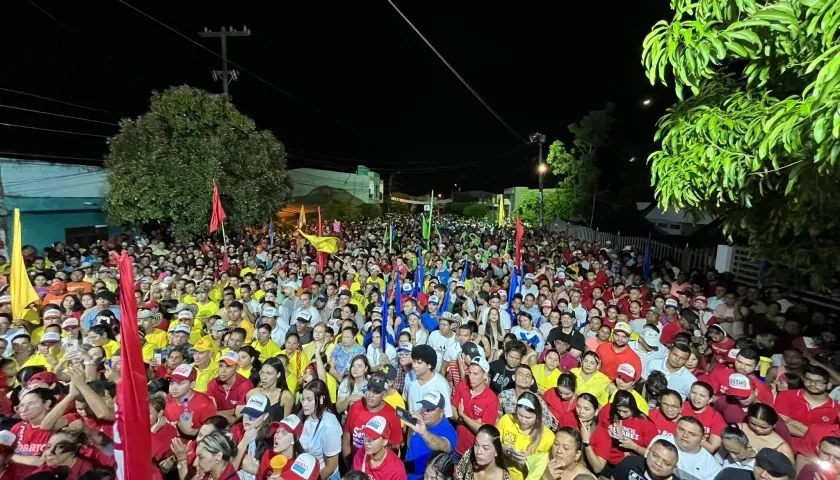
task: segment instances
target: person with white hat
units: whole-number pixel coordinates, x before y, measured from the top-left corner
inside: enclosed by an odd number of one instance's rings
[[[396,447],[388,443],[391,436],[392,427],[382,416],[375,416],[369,420],[361,430],[361,433],[364,437],[364,447],[357,450],[352,460],[353,468],[365,472],[371,480],[395,480],[406,479],[405,465],[391,447]]]

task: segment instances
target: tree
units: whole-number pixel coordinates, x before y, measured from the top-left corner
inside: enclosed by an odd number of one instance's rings
[[[411,212],[412,208],[411,204],[393,201],[388,198],[385,201],[387,208],[388,213],[407,213]],[[406,194],[398,192],[394,192],[389,196],[404,199],[410,199],[410,196]]]
[[[108,140],[109,154],[105,161],[110,189],[105,202],[105,209],[113,220],[122,224],[140,224],[153,221],[167,222],[175,238],[188,239],[207,232],[211,213],[213,180],[218,184],[221,200],[227,215],[225,222],[229,230],[252,226],[263,226],[280,211],[290,197],[292,185],[286,170],[285,146],[268,131],[257,131],[253,121],[236,110],[225,96],[213,94],[185,86],[171,88],[162,93],[152,92],[150,111],[136,119],[123,119],[120,124],[120,132]]]
[[[549,189],[544,191],[543,213],[546,223],[557,219],[571,219],[576,216],[576,212],[572,208],[575,203],[573,199],[567,198],[567,193],[560,189]],[[523,222],[527,222],[535,225],[539,224],[539,192],[534,190],[530,190],[524,194],[519,206],[516,210],[516,214],[520,215]]]
[[[840,52],[840,3],[835,0],[741,1],[712,0],[697,2],[673,1],[674,19],[657,23],[645,39],[642,59],[650,83],[673,81],[679,101],[658,121],[656,137],[662,148],[649,157],[656,198],[661,207],[721,216],[726,235],[746,237],[754,260],[764,259],[790,270],[786,279],[820,289],[840,267],[840,227],[835,219],[840,195],[837,161],[840,156]]]
[[[331,220],[338,220],[344,222],[348,222],[360,220],[362,217],[361,209],[356,204],[347,202],[330,202],[323,206],[322,211],[323,218]]]
[[[480,204],[469,204],[463,208],[463,216],[471,218],[481,218],[485,217],[490,210],[491,206]]]
[[[369,219],[373,219],[378,218],[382,216],[382,210],[379,204],[372,204],[364,203],[358,206],[359,213],[362,218]]]

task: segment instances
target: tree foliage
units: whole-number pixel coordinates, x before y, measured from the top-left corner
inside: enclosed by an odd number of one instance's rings
[[[346,202],[329,202],[322,207],[322,214],[323,218],[331,220],[337,220],[345,222],[359,221],[362,217],[362,213],[360,207],[354,203]]]
[[[185,86],[171,88],[162,93],[152,92],[150,111],[135,119],[123,119],[120,124],[120,132],[108,140],[109,154],[105,161],[110,189],[105,202],[105,209],[113,220],[122,224],[140,224],[152,221],[167,222],[176,238],[187,239],[207,232],[211,214],[213,180],[218,184],[221,200],[227,216],[226,227],[231,231],[238,228],[264,225],[280,211],[290,197],[292,185],[286,170],[285,146],[268,131],[257,131],[253,121],[239,112],[225,97]]]
[[[372,204],[364,203],[360,205],[359,204],[358,209],[361,217],[367,219],[373,219],[378,218],[382,216],[382,210],[379,204]]]
[[[398,213],[402,214],[411,212],[412,208],[411,204],[399,202],[391,201],[389,197],[385,202],[389,213]],[[393,192],[389,195],[392,197],[406,199],[410,199],[410,196],[406,194],[398,192]]]
[[[661,207],[722,216],[727,235],[747,237],[754,260],[764,259],[789,268],[797,280],[819,290],[840,265],[840,233],[835,213],[838,203],[837,161],[840,154],[840,2],[833,0],[758,1],[754,0],[673,0],[673,20],[658,22],[644,41],[642,60],[651,83],[672,81],[680,100],[659,121],[655,139],[661,142],[661,149],[649,157],[656,197]]]
[[[561,189],[547,189],[544,192],[543,210],[545,223],[558,219],[571,219],[577,215],[577,211],[572,208],[576,204],[575,200],[567,197],[565,191]],[[535,225],[539,225],[539,191],[531,190],[524,194],[516,211],[523,221]]]
[[[490,206],[482,204],[467,204],[463,209],[463,215],[470,218],[483,218],[487,215],[491,208]]]

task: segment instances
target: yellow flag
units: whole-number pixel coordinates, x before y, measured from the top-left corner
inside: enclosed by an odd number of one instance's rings
[[[19,209],[15,209],[14,214],[14,230],[12,248],[10,283],[12,302],[12,311],[14,319],[19,319],[23,318],[25,309],[31,304],[39,300],[39,298],[33,286],[28,277],[22,253],[22,229],[20,221],[20,214]]]
[[[307,240],[309,240],[315,247],[317,251],[333,254],[337,253],[338,249],[338,237],[322,237],[306,234],[299,230],[300,235]]]
[[[501,227],[504,225],[505,219],[504,200],[504,196],[500,194],[499,207],[499,219],[498,221],[499,225],[497,226]]]
[[[302,203],[299,217],[299,221],[298,226],[301,227],[306,224],[306,217],[304,207]]]

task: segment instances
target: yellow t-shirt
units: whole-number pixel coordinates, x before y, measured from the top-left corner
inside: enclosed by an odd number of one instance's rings
[[[557,386],[557,382],[561,372],[559,368],[555,368],[553,372],[546,376],[545,373],[545,364],[538,364],[531,367],[532,373],[535,379],[540,396],[546,391],[554,388]]]
[[[406,409],[406,405],[404,399],[400,393],[393,389],[393,393],[387,395],[384,399],[385,402],[395,408],[399,408]],[[400,420],[401,426],[405,426],[405,422]]]
[[[314,342],[310,342],[302,347],[301,350],[305,359],[307,360],[307,364],[312,362],[314,359],[315,346]],[[326,345],[325,353],[328,361],[332,352],[336,346],[334,343]]]
[[[238,374],[248,379],[250,379],[251,374],[253,367],[250,367],[246,369],[244,368],[239,368],[237,372],[238,372]]]
[[[246,336],[244,342],[245,345],[252,345],[255,330],[255,326],[247,319],[243,318],[236,327],[243,328],[246,332]]]
[[[28,359],[24,364],[19,367],[21,369],[25,367],[32,366],[40,366],[45,367],[48,372],[53,372],[53,367],[46,360],[45,356],[39,353],[37,353]],[[56,359],[59,360],[63,357],[63,352],[59,351],[57,355],[56,354]]]
[[[247,267],[243,268],[240,272],[240,278],[243,278],[246,274],[250,273],[254,275],[256,274],[256,268]]]
[[[211,361],[207,368],[203,370],[199,369],[193,362],[192,366],[196,369],[197,375],[194,390],[203,393],[205,393],[211,380],[218,376],[218,362]]]
[[[265,292],[262,290],[258,290],[252,294],[252,298],[258,301],[259,302],[261,302],[265,295]]]
[[[196,303],[198,310],[196,315],[196,319],[200,321],[204,324],[208,318],[212,316],[219,310],[219,306],[218,302],[209,301],[203,305]]]
[[[256,341],[251,344],[252,347],[260,353],[259,359],[263,362],[270,358],[274,357],[279,354],[282,350],[274,341],[269,339],[266,345],[259,344],[261,342]]]
[[[142,354],[144,361],[150,361],[154,357],[154,353],[157,347],[153,344],[147,343],[142,346]]]
[[[156,327],[151,333],[146,334],[145,338],[147,345],[152,344],[153,348],[164,349],[169,345],[168,333]]]
[[[196,297],[192,295],[188,294],[185,294],[181,297],[180,302],[186,304],[197,304]]]
[[[527,450],[531,442],[531,438],[520,429],[516,420],[514,420],[514,414],[505,414],[497,423],[497,427],[500,433],[500,439],[504,449],[511,448],[518,452]],[[554,441],[554,435],[548,427],[543,426],[542,437],[535,452],[533,453],[545,453],[549,452]],[[526,472],[524,468],[520,467],[505,456],[505,466],[512,480],[524,480]]]
[[[120,343],[114,340],[110,340],[109,342],[101,346],[105,352],[105,359],[109,359],[113,356],[116,351],[120,349]]]
[[[197,319],[193,319],[193,326],[191,327],[189,343],[195,345],[202,337],[203,323]],[[168,331],[171,332],[174,328],[180,324],[179,320],[174,320],[170,323]]]
[[[585,381],[582,376],[581,367],[572,368],[571,372],[576,378],[576,396],[585,393],[589,393],[597,398],[600,407],[603,407],[608,401],[608,396],[606,389],[611,382],[607,376],[600,371],[596,371],[588,381]]]
[[[629,391],[633,396],[635,400],[639,410],[646,415],[650,414],[649,413],[649,407],[648,403],[643,396],[634,390]],[[614,393],[609,396],[609,403],[611,403],[614,397],[616,392],[612,392]]]

